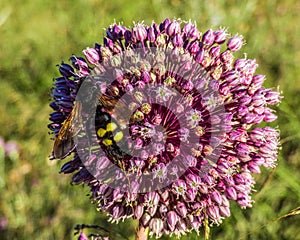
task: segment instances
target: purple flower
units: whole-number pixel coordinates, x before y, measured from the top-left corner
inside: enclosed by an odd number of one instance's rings
[[[236,201],[242,208],[251,207],[253,203],[251,196],[255,183],[252,173],[259,174],[263,167],[275,168],[279,145],[279,130],[271,127],[259,127],[260,122],[273,122],[277,117],[270,106],[279,104],[282,97],[278,91],[262,87],[266,77],[261,74],[255,74],[258,65],[254,60],[243,58],[234,60],[234,52],[240,50],[244,43],[242,36],[230,37],[225,29],[214,30],[210,29],[202,34],[194,24],[176,19],[172,21],[167,19],[159,24],[153,23],[150,27],[138,22],[131,29],[115,24],[108,28],[102,45],[97,44],[83,51],[85,58],[73,56],[70,64],[62,63],[59,67],[60,77],[53,79],[52,98],[49,128],[55,137],[55,141],[53,158],[61,159],[73,154],[73,159],[63,165],[61,172],[67,174],[73,174],[72,183],[89,185],[91,193],[91,197],[99,209],[109,215],[112,222],[118,222],[131,217],[138,220],[141,227],[149,228],[150,235],[160,237],[164,234],[174,234],[179,236],[193,230],[198,230],[206,220],[215,224],[220,224],[224,218],[230,216],[230,201]],[[82,87],[90,82],[94,85],[84,93]]]

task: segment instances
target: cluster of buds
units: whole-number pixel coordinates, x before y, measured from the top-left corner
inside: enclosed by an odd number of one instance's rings
[[[251,207],[253,203],[251,196],[255,182],[252,173],[260,173],[260,167],[272,168],[276,166],[279,143],[279,131],[271,127],[259,127],[260,122],[273,122],[277,116],[269,106],[279,104],[281,97],[279,92],[262,86],[266,76],[255,73],[258,66],[254,59],[235,59],[233,53],[241,49],[244,43],[241,35],[230,36],[225,29],[211,30],[201,33],[194,24],[177,19],[173,20],[166,19],[160,24],[152,23],[149,27],[139,22],[131,29],[115,23],[108,28],[102,45],[98,44],[83,51],[84,57],[71,57],[71,65],[63,63],[58,67],[62,76],[55,79],[52,94],[54,101],[49,105],[55,110],[50,116],[51,123],[49,127],[56,137],[73,108],[77,93],[80,87],[76,79],[97,76],[101,79],[113,65],[115,80],[111,85],[102,84],[102,92],[109,97],[120,99],[125,95],[130,95],[126,104],[133,112],[128,127],[130,135],[128,145],[135,157],[116,153],[113,158],[123,172],[140,175],[153,173],[153,181],[147,191],[141,191],[140,182],[131,180],[129,189],[110,184],[118,179],[117,177],[109,182],[97,178],[98,174],[104,176],[111,156],[87,156],[88,160],[96,159],[98,172],[91,173],[75,147],[69,154],[74,153],[73,159],[62,166],[61,173],[73,173],[72,182],[86,184],[90,187],[93,200],[99,209],[109,215],[112,222],[117,222],[131,217],[139,221],[140,227],[149,228],[150,234],[160,238],[163,234],[180,235],[193,230],[197,231],[206,221],[219,225],[223,219],[230,216],[230,200],[235,201],[243,208]],[[133,59],[131,54],[135,49],[143,53],[144,60]],[[129,67],[123,62],[125,58],[138,63],[139,68]],[[171,169],[167,165],[179,158]],[[159,183],[161,187],[153,186]],[[160,50],[153,53],[153,49]]]

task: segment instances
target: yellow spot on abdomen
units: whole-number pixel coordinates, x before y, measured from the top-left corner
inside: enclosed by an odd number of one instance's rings
[[[106,127],[106,131],[111,131],[111,132],[117,129],[117,127],[118,127],[116,123],[112,122],[111,122],[109,123],[108,123]]]
[[[120,131],[116,133],[113,138],[115,142],[118,142],[122,140],[123,138],[123,132]]]
[[[105,146],[111,146],[112,144],[112,140],[108,139],[105,139],[102,141]]]
[[[103,137],[105,135],[106,131],[105,129],[101,128],[100,128],[97,130],[97,134],[99,137]]]

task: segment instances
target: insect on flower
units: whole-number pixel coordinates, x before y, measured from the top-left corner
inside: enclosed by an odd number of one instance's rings
[[[91,105],[91,100],[96,98],[98,103],[97,104],[95,116],[95,129],[97,133],[97,137],[103,146],[103,145],[109,149],[113,149],[116,153],[116,143],[123,141],[123,134],[120,130],[120,124],[110,115],[114,113],[114,107],[118,101],[117,97],[109,96],[105,94],[100,94],[100,90],[96,83],[100,82],[97,76],[90,76],[85,78],[81,78],[78,80],[80,87],[85,81],[85,90],[78,93],[73,109],[64,122],[58,133],[53,145],[53,157],[56,159],[63,159],[69,155],[76,148],[76,144],[74,142],[74,137],[78,135],[82,128],[84,123],[91,124],[90,119],[86,119],[83,122],[83,116],[84,115],[83,109],[88,113]],[[111,88],[109,92],[112,92]],[[89,113],[86,115],[89,116]]]
[[[53,151],[53,157],[56,159],[62,159],[69,155],[75,148],[73,137],[78,134],[79,130],[78,128],[80,119],[81,119],[80,114],[81,116],[81,103],[77,102],[76,101],[74,108],[65,121],[58,134],[54,142]]]

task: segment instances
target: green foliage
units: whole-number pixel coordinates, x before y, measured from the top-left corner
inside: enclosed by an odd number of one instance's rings
[[[52,78],[59,75],[55,64],[65,61],[73,54],[82,55],[81,50],[103,40],[104,28],[114,21],[122,21],[127,25],[131,25],[133,21],[143,20],[147,23],[162,21],[165,17],[177,17],[195,20],[200,30],[222,26],[228,27],[230,32],[243,34],[247,42],[243,49],[249,58],[256,58],[260,66],[259,72],[267,75],[267,87],[279,85],[285,97],[277,110],[280,119],[276,122],[280,127],[282,139],[282,149],[277,168],[273,171],[266,171],[257,178],[256,192],[252,194],[256,202],[252,209],[242,210],[236,205],[231,206],[232,216],[224,221],[222,225],[211,228],[211,239],[300,239],[300,216],[296,214],[278,218],[300,206],[300,148],[300,93],[300,46],[299,14],[300,4],[298,0],[276,1],[272,0],[262,1],[253,0],[247,1],[230,0],[198,1],[192,0],[113,1],[81,0],[76,1],[66,0],[59,1],[47,0],[1,0],[0,9],[0,103],[0,134],[6,141],[15,139],[21,147],[20,157],[15,158],[0,156],[0,219],[8,219],[8,224],[0,229],[0,239],[73,239],[73,229],[76,224],[98,224],[110,231],[113,239],[132,239],[134,235],[134,224],[130,221],[116,225],[109,224],[104,214],[99,214],[86,195],[89,189],[67,184],[70,176],[60,176],[58,172],[62,163],[50,162],[48,158],[53,144],[47,132],[48,116],[51,110],[48,106]],[[203,239],[203,230],[199,237],[194,233],[181,239]],[[174,239],[168,236],[161,239]]]

